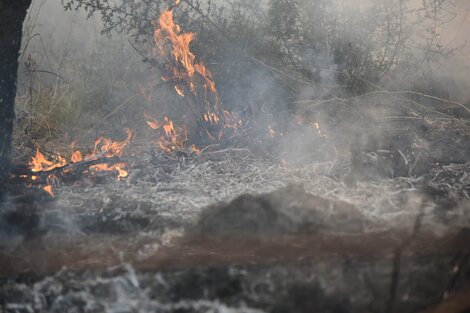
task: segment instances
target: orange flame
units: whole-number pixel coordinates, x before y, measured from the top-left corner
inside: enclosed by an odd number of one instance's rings
[[[175,89],[178,95],[181,95],[179,96],[184,97],[185,95],[184,90],[180,87],[179,86],[175,86]]]
[[[51,171],[51,170],[65,166],[67,162],[61,155],[57,156],[56,160],[51,161],[51,160],[46,159],[46,158],[43,153],[41,153],[38,148],[36,151],[36,155],[32,157],[31,161],[29,163],[32,172]]]
[[[192,32],[184,32],[180,26],[174,20],[173,9],[165,9],[159,17],[153,21],[154,31],[155,54],[159,55],[164,60],[166,72],[161,79],[165,81],[172,81],[176,92],[181,98],[190,93],[199,98],[204,104],[198,112],[202,121],[206,123],[205,133],[207,133],[208,138],[214,141],[220,140],[224,135],[224,129],[231,128],[237,130],[242,123],[237,117],[228,111],[224,110],[211,72],[202,61],[196,60],[196,56],[191,49],[191,45],[197,35]],[[159,122],[152,118],[148,117],[148,126],[156,131],[162,127],[165,133],[160,136],[158,144],[164,151],[171,152],[184,147],[187,136],[187,129],[183,127],[176,128],[172,121],[165,118],[164,122]],[[174,4],[179,5],[180,0],[176,0]]]
[[[201,154],[201,150],[198,148],[193,144],[191,147],[191,152],[198,155]]]
[[[72,163],[77,163],[83,161],[83,157],[82,153],[78,150],[77,150],[73,152],[71,158]]]
[[[52,190],[52,186],[50,185],[48,185],[42,188],[42,189],[48,193],[53,197],[55,196],[55,195]]]
[[[186,144],[187,138],[187,131],[186,127],[179,127],[174,124],[168,117],[164,117],[163,122],[159,122],[153,118],[148,115],[144,115],[147,119],[151,119],[147,123],[149,127],[155,130],[160,130],[161,134],[159,139],[157,143],[160,148],[167,153],[171,153],[179,149],[184,149]]]
[[[95,159],[100,156],[107,157],[118,157],[122,156],[123,152],[130,142],[132,138],[133,134],[132,130],[128,129],[125,129],[127,136],[125,140],[120,142],[111,140],[111,139],[103,137],[98,138],[95,142],[93,151],[91,154],[87,154],[84,159],[87,160],[91,160]]]
[[[154,130],[160,129],[163,125],[164,124],[157,121],[157,120],[150,116],[146,114],[144,114],[144,117],[147,119],[149,119],[149,121],[146,121],[146,122],[150,128],[152,128]]]
[[[84,157],[81,151],[74,149],[75,143],[70,144],[73,151],[70,157],[70,162],[75,163],[87,160],[95,160],[101,157],[121,157],[131,140],[133,133],[130,129],[126,129],[127,137],[124,141],[114,141],[108,138],[100,137],[95,142],[93,152]],[[29,163],[32,172],[47,172],[57,168],[61,168],[70,163],[65,158],[59,155],[53,159],[46,158],[42,152],[38,149]],[[104,164],[91,165],[89,169],[96,172],[101,171],[117,171],[119,179],[127,177],[128,173],[125,169],[128,163],[123,162],[112,165]],[[53,197],[54,195],[51,184],[41,188]],[[38,177],[32,174],[31,178],[34,182]],[[52,174],[48,174],[49,179],[55,178]],[[69,172],[73,169],[67,169],[63,172]]]
[[[223,115],[218,93],[215,82],[212,77],[212,73],[207,68],[203,62],[196,62],[196,55],[191,51],[190,46],[195,37],[195,33],[189,32],[185,33],[181,31],[181,27],[173,21],[173,10],[165,10],[161,15],[159,19],[154,21],[155,30],[154,33],[154,39],[156,46],[156,52],[163,57],[173,60],[176,64],[175,66],[168,65],[170,73],[172,73],[173,79],[184,82],[192,93],[196,94],[198,76],[202,82],[202,87],[204,91],[205,98],[208,114],[212,115],[210,119],[204,118],[212,123],[218,123]],[[175,86],[176,93],[184,98],[184,92],[182,86]],[[211,98],[208,93],[212,94]]]

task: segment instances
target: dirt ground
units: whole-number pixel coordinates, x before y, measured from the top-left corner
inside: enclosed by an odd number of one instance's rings
[[[267,156],[259,146],[211,147],[199,155],[189,153],[167,154],[155,148],[141,148],[129,162],[130,176],[120,181],[108,173],[63,177],[54,186],[54,198],[36,188],[23,186],[13,189],[2,220],[2,248],[0,252],[0,312],[359,312],[464,312],[469,309],[470,257],[470,164],[464,155],[452,154],[453,160],[442,160],[439,153],[465,143],[465,136],[432,148],[410,146],[394,148],[369,145],[346,156],[336,150],[336,158],[285,159],[289,156]],[[386,170],[394,154],[383,151],[401,151],[405,161],[425,164],[418,175],[397,175]],[[422,151],[420,159],[412,153]]]

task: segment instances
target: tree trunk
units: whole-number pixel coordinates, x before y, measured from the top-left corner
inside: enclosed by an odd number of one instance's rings
[[[18,58],[21,46],[22,32],[22,28],[31,0],[0,0],[0,203],[5,196],[7,189],[7,183],[10,172],[10,159],[13,123],[15,115],[14,110],[16,91],[16,84],[18,64]]]

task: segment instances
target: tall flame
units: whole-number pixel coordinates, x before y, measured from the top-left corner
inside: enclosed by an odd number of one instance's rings
[[[180,97],[185,97],[185,89],[196,95],[200,81],[203,91],[204,99],[206,106],[206,113],[204,113],[204,120],[213,124],[217,124],[226,117],[221,106],[218,93],[215,82],[210,71],[203,62],[197,62],[195,54],[191,51],[190,46],[196,35],[191,32],[182,32],[181,27],[174,22],[173,11],[167,8],[161,15],[158,20],[154,20],[154,39],[156,46],[156,52],[163,57],[168,59],[167,66],[168,72],[171,73],[171,79],[184,83],[184,85],[176,85],[175,90]],[[168,80],[168,76],[163,79]]]

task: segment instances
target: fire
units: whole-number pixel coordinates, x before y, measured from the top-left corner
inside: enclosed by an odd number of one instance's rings
[[[52,190],[52,186],[50,185],[48,185],[42,188],[42,189],[48,193],[53,197],[55,196],[55,195]]]
[[[82,153],[78,150],[77,150],[73,152],[71,158],[72,163],[77,163],[83,161],[83,157]]]
[[[124,169],[127,165],[127,163],[122,162],[124,163],[119,163],[112,165],[111,166],[105,163],[91,166],[90,170],[94,172],[111,171],[117,171],[118,173],[118,179],[120,179],[124,178],[128,176],[128,172]]]
[[[175,86],[175,89],[178,95],[181,95],[179,96],[184,97],[185,95],[184,90],[180,87],[179,86]]]
[[[212,124],[218,124],[220,119],[218,115],[214,113],[210,112],[206,112],[204,115],[204,120],[209,123]]]
[[[201,150],[198,148],[193,144],[191,147],[191,152],[198,155],[201,154]]]
[[[165,135],[169,137],[175,137],[175,130],[174,125],[172,121],[167,118],[169,117],[165,117],[164,119],[163,128],[165,132]]]
[[[48,160],[44,155],[38,148],[36,151],[36,155],[32,157],[31,161],[29,163],[32,172],[51,171],[51,170],[65,166],[67,162],[61,155],[57,156],[55,160]]]
[[[133,134],[132,130],[126,128],[125,130],[127,134],[127,138],[123,141],[119,142],[108,138],[103,137],[99,137],[99,138],[95,140],[93,152],[85,156],[84,160],[91,160],[96,159],[99,157],[109,157],[107,158],[116,157],[121,157],[125,149],[129,144],[132,138]]]
[[[154,26],[154,40],[156,47],[155,52],[164,58],[169,77],[162,78],[166,81],[170,79],[177,82],[174,88],[177,94],[182,97],[185,97],[185,90],[189,90],[194,96],[201,95],[205,104],[205,112],[201,112],[201,118],[207,123],[211,125],[219,125],[223,128],[237,128],[238,124],[231,121],[231,113],[223,109],[220,100],[214,79],[210,70],[206,67],[204,63],[196,60],[196,56],[191,50],[190,46],[196,35],[191,32],[183,32],[180,26],[174,22],[173,10],[167,9],[162,13],[160,17],[153,22]],[[154,124],[147,122],[153,129],[159,129],[158,124]],[[210,138],[215,138],[215,134],[210,134]],[[176,1],[177,6],[180,1]],[[221,138],[220,133],[217,137]]]
[[[307,118],[304,116],[298,114],[294,116],[294,121],[299,125],[303,126],[307,126],[313,129],[318,135],[318,136],[326,138],[327,137],[325,133],[322,130],[320,123],[311,121]]]
[[[276,132],[270,125],[268,128],[269,133],[271,137],[272,138],[274,138],[276,136]]]
[[[158,146],[164,151],[168,153],[171,153],[177,150],[185,148],[187,140],[187,128],[183,126],[183,127],[176,126],[172,120],[165,116],[163,120],[164,121],[160,122],[146,114],[144,115],[147,119],[151,119],[147,123],[149,127],[155,130],[159,130],[160,136],[157,142]]]

